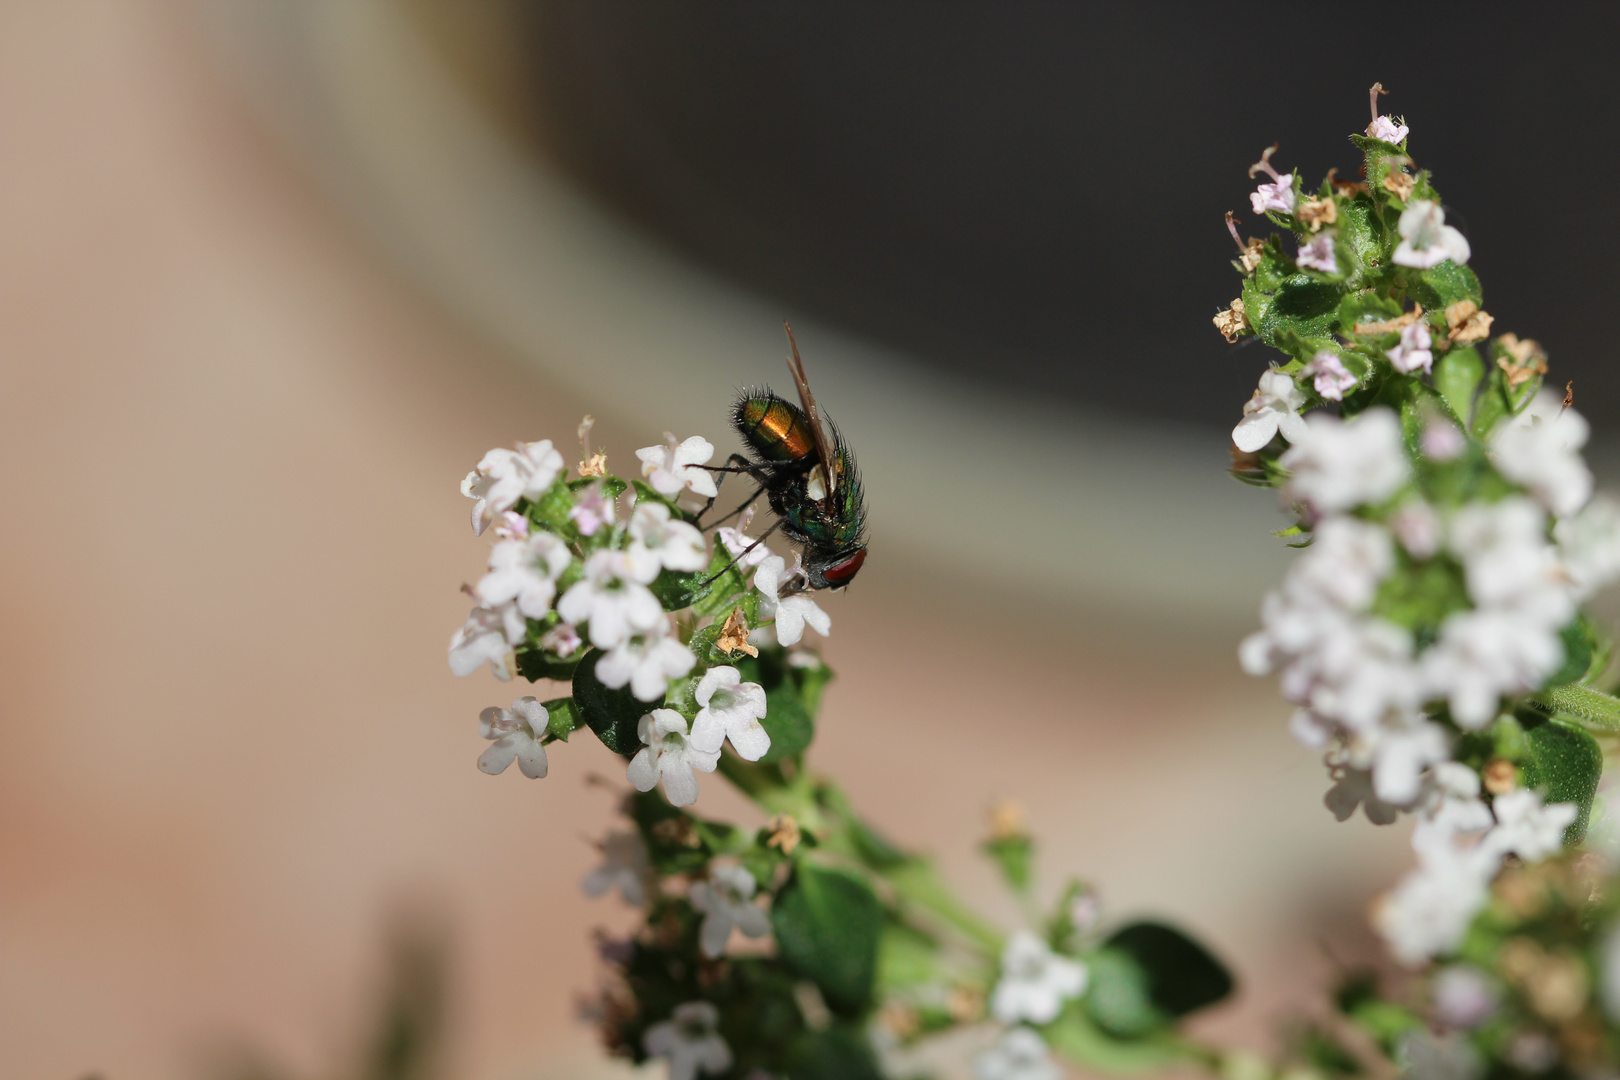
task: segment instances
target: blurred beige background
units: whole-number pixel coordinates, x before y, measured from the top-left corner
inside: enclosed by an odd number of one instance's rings
[[[549,347],[432,283],[432,245],[385,243],[329,169],[264,109],[264,92],[203,8],[154,0],[22,0],[0,6],[0,619],[0,1065],[6,1076],[148,1078],[200,1075],[222,1045],[250,1044],[303,1077],[340,1074],[373,1010],[387,914],[403,901],[435,905],[452,933],[450,1075],[479,1078],[609,1076],[572,1004],[595,980],[589,926],[627,926],[626,912],[578,893],[614,800],[584,777],[616,774],[615,759],[587,739],[554,751],[547,781],[477,773],[476,712],[511,695],[486,677],[452,678],[443,647],[467,609],[455,586],[478,575],[483,544],[469,536],[458,480],[486,447],[547,435],[565,442],[587,410],[619,466],[668,425],[721,440],[729,385],[697,369],[681,383],[713,406],[706,426],[683,397],[662,420],[629,369],[593,355],[588,321]],[[1023,495],[1116,531],[1066,534],[1062,522],[931,543],[926,454],[897,466],[880,431],[864,447],[880,530],[859,588],[827,602],[836,626],[825,652],[841,676],[828,698],[816,756],[899,841],[937,851],[952,878],[1009,926],[1016,917],[972,852],[992,799],[1015,794],[1042,835],[1047,884],[1072,871],[1100,882],[1113,911],[1152,910],[1205,932],[1245,979],[1244,997],[1205,1023],[1233,1039],[1260,1041],[1330,966],[1317,940],[1350,957],[1365,945],[1364,902],[1408,860],[1396,832],[1335,823],[1318,804],[1325,781],[1310,754],[1290,744],[1273,687],[1238,676],[1232,654],[1257,605],[1256,566],[1278,575],[1286,554],[1267,539],[1266,506],[1222,477],[1221,462],[1163,457],[1152,467],[1180,492],[1167,513],[1229,504],[1253,531],[1246,548],[1227,547],[1219,522],[1203,535],[1058,468]],[[760,378],[776,376],[775,323],[740,332],[693,304],[678,358],[712,340],[761,342]],[[1155,580],[1227,562],[1234,573],[1180,608]],[[826,330],[828,384],[850,400],[862,386]],[[920,388],[935,427],[956,423],[945,388]],[[700,806],[715,815],[748,813],[712,779]],[[1131,535],[1177,565],[1127,564]],[[599,244],[598,266],[639,265],[640,252]],[[740,293],[732,317],[766,309]],[[905,392],[897,377],[863,393]]]

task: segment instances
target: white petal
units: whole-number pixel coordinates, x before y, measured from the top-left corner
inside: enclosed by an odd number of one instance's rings
[[[518,752],[517,739],[509,734],[495,742],[485,750],[478,760],[478,769],[490,775],[498,775],[508,767],[516,757]]]
[[[731,742],[738,755],[749,761],[758,761],[769,749],[771,744],[769,735],[757,721],[748,721],[747,723],[733,725],[728,733]],[[694,737],[694,746],[698,745]]]
[[[520,738],[517,753],[518,766],[524,775],[532,779],[544,778],[547,774],[548,766],[546,750],[540,741],[534,738]]]
[[[761,937],[770,932],[770,920],[765,911],[753,904],[746,904],[736,909],[737,921],[737,927],[747,936],[751,938]]]
[[[648,792],[658,783],[659,773],[651,758],[649,749],[643,748],[632,759],[627,767],[627,780],[639,791]]]
[[[717,958],[724,954],[726,945],[731,933],[732,925],[731,920],[723,913],[716,911],[707,915],[703,922],[700,932],[700,946],[705,956]]]
[[[727,735],[725,729],[718,717],[707,708],[700,710],[693,723],[689,742],[692,747],[701,752],[719,752]]]
[[[695,802],[698,794],[697,782],[692,770],[692,763],[687,759],[693,755],[679,756],[665,754],[660,761],[665,794],[672,806],[687,806]],[[712,771],[713,765],[703,771]]]

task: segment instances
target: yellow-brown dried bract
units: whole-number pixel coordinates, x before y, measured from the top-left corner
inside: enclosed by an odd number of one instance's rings
[[[880,1011],[878,1019],[880,1024],[897,1039],[903,1042],[913,1039],[921,1030],[921,1019],[917,1011],[908,1006],[892,1002]]]
[[[1237,298],[1232,301],[1228,310],[1221,312],[1212,318],[1213,323],[1228,343],[1235,343],[1249,325],[1247,319],[1242,298]]]
[[[1515,388],[1537,375],[1545,374],[1548,369],[1546,351],[1533,339],[1519,339],[1515,334],[1507,333],[1498,337],[1498,344],[1509,356],[1496,358],[1498,365],[1504,372],[1510,388]]]
[[[1258,266],[1262,259],[1264,247],[1264,242],[1256,238],[1250,238],[1239,255],[1238,262],[1245,274],[1250,273]]]
[[[1296,212],[1297,219],[1310,228],[1312,232],[1318,231],[1325,225],[1331,225],[1337,222],[1337,202],[1331,198],[1309,200],[1303,203]]]
[[[1377,322],[1354,324],[1353,333],[1360,335],[1373,335],[1397,332],[1403,328],[1416,322],[1423,316],[1424,311],[1421,305],[1415,305],[1414,310],[1406,313],[1394,319]]]
[[[1494,317],[1478,307],[1474,301],[1465,299],[1453,303],[1445,309],[1444,313],[1450,332],[1446,340],[1459,344],[1482,340],[1487,337]]]
[[[1518,785],[1518,769],[1512,762],[1502,758],[1498,758],[1489,762],[1482,773],[1483,785],[1488,792],[1494,795],[1506,794],[1516,789]]]
[[[947,998],[946,1007],[950,1017],[959,1023],[973,1023],[984,1016],[985,1002],[984,994],[975,989],[960,985],[952,988]]]
[[[578,473],[580,478],[588,478],[606,475],[606,458],[605,453],[597,452],[590,455],[588,459],[581,461],[578,466]]]
[[[1404,202],[1410,198],[1415,187],[1415,178],[1401,171],[1398,167],[1393,166],[1383,179],[1382,186]]]
[[[1567,409],[1573,405],[1574,397],[1572,379],[1566,383],[1566,392],[1562,404],[1562,408]]]
[[[767,847],[776,847],[785,855],[791,855],[800,843],[802,836],[800,828],[795,818],[787,814],[778,814],[768,820],[766,827],[771,832],[767,842]]]
[[[749,628],[743,615],[741,609],[734,609],[727,618],[715,643],[715,648],[729,656],[739,651],[756,658],[760,654],[757,648],[748,643]]]
[[[1001,800],[991,808],[989,819],[991,839],[997,841],[1017,839],[1027,836],[1026,817],[1022,806],[1011,800]]]

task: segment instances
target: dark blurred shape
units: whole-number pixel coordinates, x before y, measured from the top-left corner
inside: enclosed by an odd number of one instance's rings
[[[440,1080],[445,1074],[449,934],[445,916],[433,905],[404,904],[391,915],[386,933],[387,964],[380,982],[379,999],[370,1029],[360,1035],[352,1063],[335,1075],[354,1080]],[[240,1044],[223,1049],[205,1073],[216,1080],[289,1080],[293,1075],[254,1046]]]
[[[1246,231],[1269,232],[1247,209],[1245,168],[1273,141],[1283,169],[1301,168],[1312,187],[1332,165],[1353,176],[1358,160],[1345,137],[1367,125],[1366,88],[1376,79],[1393,89],[1384,108],[1411,121],[1415,160],[1432,171],[1471,241],[1496,326],[1547,344],[1558,383],[1574,378],[1582,409],[1601,418],[1620,389],[1620,368],[1607,363],[1606,313],[1616,284],[1613,117],[1620,98],[1609,13],[1600,6],[1359,8],[1334,5],[1274,10],[1247,5],[638,3],[620,0],[489,0],[513,32],[504,45],[530,89],[522,107],[549,150],[579,180],[649,230],[744,285],[979,380],[1110,409],[1229,426],[1266,360],[1261,351],[1224,345],[1209,320],[1238,290],[1221,212],[1238,209]]]

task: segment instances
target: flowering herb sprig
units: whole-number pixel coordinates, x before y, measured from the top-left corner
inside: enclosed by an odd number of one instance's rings
[[[1580,453],[1589,431],[1566,390],[1545,389],[1546,355],[1537,343],[1493,331],[1466,237],[1450,224],[1431,176],[1410,157],[1407,124],[1378,114],[1375,85],[1372,124],[1352,141],[1364,152],[1363,182],[1324,179],[1311,199],[1279,197],[1275,178],[1252,195],[1253,209],[1285,232],[1247,241],[1226,218],[1240,251],[1243,294],[1214,320],[1229,341],[1252,335],[1279,352],[1233,431],[1234,475],[1278,490],[1297,523],[1280,533],[1303,550],[1262,606],[1262,629],[1242,643],[1241,662],[1253,674],[1277,673],[1295,711],[1290,730],[1306,746],[1323,753],[1331,782],[1325,804],[1342,821],[1359,810],[1377,825],[1412,815],[1416,868],[1374,905],[1373,922],[1400,963],[1434,970],[1430,1001],[1395,1005],[1364,985],[1340,995],[1343,1009],[1411,1075],[1575,1074],[1620,1055],[1620,1000],[1604,1012],[1592,973],[1620,981],[1616,958],[1599,956],[1594,934],[1616,923],[1609,905],[1592,900],[1595,868],[1571,853],[1587,834],[1605,758],[1620,735],[1620,701],[1612,697],[1611,639],[1580,605],[1620,576],[1620,506],[1598,495]],[[1256,167],[1272,174],[1273,146]]]
[[[1300,1021],[1277,1060],[1218,1050],[1186,1036],[1180,1020],[1231,995],[1234,979],[1209,950],[1177,928],[1145,920],[1105,926],[1096,892],[1076,879],[1043,905],[1034,886],[1034,843],[1014,807],[997,808],[983,848],[1022,907],[1025,926],[1007,934],[965,908],[925,858],[892,844],[806,763],[831,671],[804,638],[832,629],[801,568],[749,537],[750,514],[709,532],[701,518],[719,490],[707,439],[672,437],[639,451],[641,478],[618,479],[587,445],[573,477],[549,440],[489,452],[463,482],[476,532],[494,531],[486,573],[466,590],[478,602],[449,647],[452,670],[567,685],[558,697],[520,696],[479,716],[483,772],[549,776],[548,747],[587,727],[625,768],[624,818],[582,886],[592,896],[616,893],[644,916],[629,938],[600,941],[609,979],[589,1010],[613,1054],[663,1062],[671,1080],[859,1080],[912,1073],[905,1050],[935,1033],[976,1028],[978,1080],[1058,1080],[1067,1061],[1095,1074],[1197,1069],[1231,1080],[1322,1080],[1344,1076],[1612,1078],[1620,1052],[1620,831],[1597,799],[1605,754],[1620,736],[1608,637],[1580,605],[1620,574],[1620,506],[1597,496],[1580,452],[1588,433],[1570,398],[1542,388],[1547,356],[1535,342],[1492,332],[1467,243],[1409,153],[1407,123],[1379,114],[1374,86],[1362,183],[1327,179],[1312,192],[1262,154],[1250,208],[1282,232],[1237,242],[1243,294],[1214,320],[1229,341],[1252,335],[1279,351],[1233,430],[1234,474],[1277,491],[1297,521],[1280,534],[1301,550],[1240,653],[1252,673],[1279,672],[1297,739],[1323,754],[1331,783],[1324,802],[1338,818],[1412,819],[1416,868],[1376,904],[1373,921],[1411,975],[1393,994],[1361,974],[1338,987],[1331,1019]],[[701,774],[718,774],[755,803],[766,823],[754,829],[697,815]]]
[[[975,1071],[987,1080],[1056,1076],[1058,1056],[1099,1069],[1209,1063],[1216,1057],[1176,1034],[1178,1018],[1227,996],[1233,980],[1206,949],[1172,926],[1137,922],[1100,932],[1096,896],[1073,883],[1047,914],[1033,902],[1032,841],[1009,810],[998,811],[986,849],[1028,911],[1029,927],[1008,936],[957,902],[926,859],[895,846],[860,818],[834,784],[807,771],[805,760],[830,670],[806,642],[831,631],[831,616],[805,588],[802,571],[749,536],[750,515],[705,533],[700,512],[716,492],[708,440],[667,438],[639,452],[641,478],[609,475],[605,456],[586,447],[575,471],[548,440],[488,453],[464,481],[476,532],[494,535],[485,574],[465,590],[478,602],[450,644],[450,667],[461,675],[487,664],[498,679],[567,684],[559,697],[524,696],[482,712],[480,770],[544,779],[553,769],[547,750],[584,727],[620,758],[629,789],[622,804],[629,825],[601,841],[602,864],[582,882],[589,895],[615,893],[645,913],[642,927],[628,939],[602,942],[611,980],[591,1009],[611,1051],[638,1061],[661,1057],[671,1077],[880,1077],[916,1040],[961,1026],[985,1029]],[[732,782],[770,817],[754,831],[694,813],[710,772]]]

